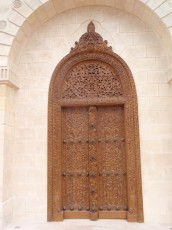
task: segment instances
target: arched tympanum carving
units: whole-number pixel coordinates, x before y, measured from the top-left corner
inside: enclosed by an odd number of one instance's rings
[[[50,85],[49,94],[48,149],[48,220],[51,221],[63,220],[63,218],[89,218],[93,219],[102,218],[126,218],[131,221],[143,222],[143,215],[139,140],[137,97],[133,78],[128,66],[117,54],[113,53],[112,48],[107,46],[107,41],[103,41],[102,37],[95,31],[95,25],[91,22],[86,33],[82,35],[79,41],[75,43],[75,47],[71,49],[70,53],[58,64],[53,74]]]

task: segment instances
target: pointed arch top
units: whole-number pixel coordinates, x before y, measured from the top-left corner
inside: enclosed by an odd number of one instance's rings
[[[142,197],[141,174],[139,140],[138,111],[137,104],[137,96],[134,81],[130,70],[125,61],[112,51],[112,47],[108,47],[108,42],[103,40],[102,36],[95,31],[95,26],[93,22],[90,22],[87,29],[87,32],[82,35],[78,42],[75,43],[75,47],[71,49],[70,53],[62,59],[55,69],[51,81],[49,91],[49,110],[48,133],[48,220],[59,220],[63,219],[61,180],[62,148],[62,129],[62,111],[65,106],[92,106],[121,105],[124,107],[125,121],[125,140],[127,163],[127,181],[128,203],[127,220],[132,221],[143,222],[143,210]]]

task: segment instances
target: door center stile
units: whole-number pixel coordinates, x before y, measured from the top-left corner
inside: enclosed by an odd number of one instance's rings
[[[98,162],[97,143],[97,109],[95,106],[91,106],[90,108],[89,106],[89,184],[90,202],[90,219],[98,219],[98,176]]]

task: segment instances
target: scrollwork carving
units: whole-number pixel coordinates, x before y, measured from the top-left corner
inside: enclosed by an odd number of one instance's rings
[[[118,75],[114,69],[112,67],[105,63],[98,61],[93,60],[78,64],[78,65],[73,67],[67,75],[64,82],[63,89],[62,98],[65,99],[69,99],[98,98],[106,98],[119,97],[123,95],[121,83]]]

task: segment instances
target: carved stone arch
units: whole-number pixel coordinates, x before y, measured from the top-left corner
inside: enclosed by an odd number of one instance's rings
[[[52,77],[49,90],[48,137],[48,220],[53,221],[62,220],[64,216],[62,193],[62,126],[62,109],[67,107],[82,106],[90,106],[91,110],[93,106],[120,105],[124,107],[125,133],[125,143],[127,190],[127,203],[126,217],[128,221],[143,222],[142,188],[141,183],[141,170],[140,157],[139,134],[137,98],[134,81],[130,70],[125,61],[112,51],[112,48],[107,46],[107,41],[103,41],[102,37],[95,31],[95,25],[91,22],[88,26],[87,32],[81,36],[80,41],[75,43],[75,48],[72,48],[70,53],[65,57],[61,61],[57,66]]]

